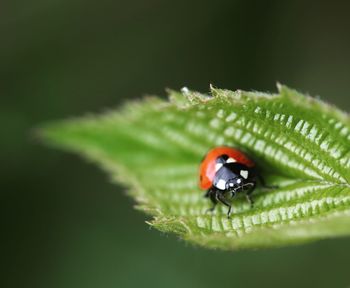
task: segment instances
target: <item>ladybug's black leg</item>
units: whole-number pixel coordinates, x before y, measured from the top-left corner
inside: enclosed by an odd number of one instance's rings
[[[246,194],[246,198],[251,207],[252,209],[254,205],[254,201],[253,198],[251,194],[252,194],[253,190],[251,191],[250,191]]]
[[[216,194],[218,201],[219,201],[226,206],[229,207],[227,214],[227,217],[230,218],[230,216],[232,208],[231,204],[227,201],[222,193],[217,193],[217,196]]]
[[[215,189],[211,188],[206,192],[205,197],[211,198],[210,199],[213,204],[213,206],[211,208],[207,209],[207,212],[211,212],[214,211],[216,206],[218,202],[216,197],[216,193],[217,193]]]
[[[252,193],[254,192],[255,186],[256,185],[255,182],[254,183],[250,183],[252,184],[252,188],[249,190],[248,190],[246,194],[246,198],[251,207],[252,209],[254,205],[254,199],[253,201]]]
[[[275,185],[267,185],[264,178],[259,174],[258,177],[258,179],[262,187],[266,189],[275,189],[279,187]]]

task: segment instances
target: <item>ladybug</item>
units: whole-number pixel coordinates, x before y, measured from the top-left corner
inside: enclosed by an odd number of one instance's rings
[[[213,207],[208,210],[212,212],[215,208],[217,203],[219,202],[227,206],[228,208],[227,216],[230,217],[232,208],[229,200],[235,197],[237,194],[244,193],[252,208],[254,202],[251,195],[255,189],[257,181],[259,177],[255,167],[255,163],[251,160],[242,152],[234,148],[224,146],[220,146],[213,149],[208,152],[201,163],[200,168],[200,189],[207,190],[205,197],[209,198],[213,204]]]

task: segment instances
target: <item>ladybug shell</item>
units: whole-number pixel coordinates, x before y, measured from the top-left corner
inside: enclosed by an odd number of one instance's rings
[[[207,189],[211,188],[216,172],[215,168],[216,164],[216,159],[223,155],[227,155],[228,157],[233,158],[236,162],[244,165],[250,168],[255,166],[254,162],[247,157],[244,153],[236,149],[224,146],[220,146],[212,149],[207,153],[200,166],[200,189]]]

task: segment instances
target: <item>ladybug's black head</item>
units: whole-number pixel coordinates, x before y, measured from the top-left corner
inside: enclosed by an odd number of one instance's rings
[[[238,192],[250,190],[255,186],[255,182],[254,171],[246,166],[242,164],[238,163],[225,163],[216,173],[213,184],[216,188],[222,191],[226,191],[235,194]]]
[[[235,194],[238,192],[245,191],[249,190],[254,187],[254,183],[242,177],[236,177],[238,178],[234,178],[230,179],[226,182],[225,189],[226,190],[234,194]]]

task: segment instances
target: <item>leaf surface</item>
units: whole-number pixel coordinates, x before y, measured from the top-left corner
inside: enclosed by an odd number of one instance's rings
[[[269,247],[301,243],[324,238],[350,235],[350,121],[348,115],[321,101],[299,93],[279,84],[277,94],[224,90],[212,88],[210,96],[186,90],[182,92],[169,91],[169,101],[153,98],[127,104],[120,109],[97,116],[89,116],[45,125],[41,130],[41,136],[53,145],[78,153],[100,165],[117,181],[123,183],[138,203],[138,208],[153,216],[148,223],[159,230],[178,234],[181,238],[206,247],[228,249]],[[225,207],[220,206],[214,214],[205,213],[210,204],[198,187],[198,170],[200,161],[209,149],[219,145],[238,147],[256,161],[262,175],[270,185],[278,185],[279,189],[265,190],[258,187],[254,193],[255,206],[251,209],[244,199],[235,199],[233,203],[234,214],[227,220]]]

